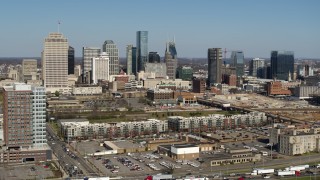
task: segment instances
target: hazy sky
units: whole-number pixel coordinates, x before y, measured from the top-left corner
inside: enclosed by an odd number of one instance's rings
[[[105,39],[111,39],[117,44],[120,51],[120,57],[126,57],[125,48],[127,44],[136,44],[136,30],[149,30],[149,51],[157,51],[162,57],[164,53],[166,40],[172,39],[175,35],[178,57],[206,57],[208,47],[219,47],[231,50],[243,50],[246,57],[270,57],[270,50],[291,50],[295,52],[295,57],[301,57],[320,58],[320,0],[314,0],[178,0],[54,0],[50,1],[38,0],[3,0],[0,5],[0,57],[40,56],[43,46],[43,40],[51,32],[57,32],[57,21],[61,21],[60,31],[68,38],[69,44],[75,48],[77,56],[81,56],[83,46],[101,47]]]

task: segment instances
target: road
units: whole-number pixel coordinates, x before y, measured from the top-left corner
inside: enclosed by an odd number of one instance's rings
[[[297,156],[291,157],[287,159],[282,159],[266,160],[262,162],[256,162],[255,164],[251,163],[238,164],[232,165],[219,166],[211,167],[206,166],[208,167],[199,166],[201,167],[197,170],[190,168],[191,171],[179,169],[175,169],[173,173],[174,177],[178,177],[185,176],[188,172],[192,173],[192,175],[212,176],[214,174],[223,174],[227,176],[231,174],[232,173],[237,173],[241,174],[248,173],[252,171],[252,168],[266,168],[283,169],[287,167],[295,165],[299,165],[317,162],[320,162],[320,158],[319,154],[312,154],[314,155],[302,156]],[[141,174],[133,176],[129,174],[118,174],[122,176],[123,176],[124,179],[133,180],[138,180],[143,179],[148,175],[146,174],[141,173]],[[261,179],[261,176],[256,176],[256,177],[252,179]],[[160,173],[155,171],[154,173],[149,175],[159,174],[157,173]],[[310,175],[305,175],[308,176]]]
[[[47,125],[47,129],[48,135],[52,137],[52,141],[48,141],[48,143],[56,157],[58,158],[58,162],[61,166],[67,173],[67,167],[77,166],[79,170],[82,170],[83,174],[83,176],[94,177],[98,177],[99,175],[94,168],[89,165],[88,163],[83,157],[79,156],[77,158],[73,158],[68,155],[67,152],[64,151],[63,146],[69,147],[68,146],[68,145],[59,139],[55,134],[51,127],[52,126]]]

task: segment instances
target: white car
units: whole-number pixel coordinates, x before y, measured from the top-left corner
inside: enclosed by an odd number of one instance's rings
[[[270,176],[264,176],[264,179],[270,179]]]

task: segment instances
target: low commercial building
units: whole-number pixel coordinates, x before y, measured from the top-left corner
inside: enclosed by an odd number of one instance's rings
[[[299,86],[294,89],[294,96],[298,98],[299,99],[308,99],[312,97],[312,95],[316,94],[320,94],[320,87],[318,86]]]
[[[174,98],[174,91],[170,89],[149,89],[147,92],[147,97],[149,100],[154,102],[154,104],[176,104],[176,100]]]
[[[237,150],[226,150],[226,152],[214,157],[213,158],[211,161],[211,166],[219,166],[223,165],[232,164],[244,163],[261,161],[261,154],[255,154],[251,152],[249,151],[251,150],[239,149]]]
[[[197,98],[195,94],[191,92],[187,92],[175,91],[174,95],[174,99],[178,99],[177,100],[180,105],[192,105],[197,104]]]
[[[279,81],[270,81],[272,82],[267,82],[267,94],[268,96],[285,95],[291,95],[291,91],[285,86],[283,86],[283,82]]]
[[[153,89],[157,87],[157,85],[164,84],[174,84],[176,88],[176,89],[183,90],[187,90],[191,89],[191,82],[189,81],[184,81],[180,79],[145,79],[144,82],[144,88],[147,89]]]
[[[199,153],[200,149],[199,146],[198,146],[194,144],[174,144],[172,145],[162,145],[158,146],[158,152],[161,154],[165,154],[175,160],[194,160],[198,158],[199,158]]]
[[[86,87],[73,87],[72,94],[75,95],[98,95],[102,94],[102,87],[98,86],[90,86]]]

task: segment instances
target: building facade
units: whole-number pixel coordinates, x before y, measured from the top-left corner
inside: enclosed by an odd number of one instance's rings
[[[160,63],[160,55],[156,52],[149,52],[149,58],[148,62],[151,63]]]
[[[271,54],[271,74],[273,79],[275,78],[280,80],[284,80],[291,81],[291,78],[293,78],[294,68],[294,55],[293,51],[272,51]]]
[[[221,71],[222,61],[222,49],[220,48],[209,48],[208,51],[208,71],[207,86],[210,87],[215,84],[220,83],[221,83],[222,75]]]
[[[74,67],[75,56],[75,52],[73,47],[69,46],[68,51],[68,74],[71,75],[69,74],[74,74],[74,70],[75,66]]]
[[[136,54],[136,48],[131,45],[127,45],[126,49],[126,53],[127,67],[127,74],[129,75],[136,74],[137,72]]]
[[[99,84],[97,83],[101,80],[109,80],[110,72],[109,57],[107,53],[105,52],[104,52],[98,57],[96,57],[92,58],[92,82],[95,84]]]
[[[250,61],[249,70],[249,74],[254,77],[260,78],[264,78],[265,76],[265,60],[263,59],[257,58],[255,58]]]
[[[98,57],[101,53],[101,49],[100,48],[90,47],[83,47],[83,52],[82,50],[83,55],[83,59],[82,63],[83,63],[82,67],[83,73],[83,82],[88,84],[92,83],[90,81],[91,78],[89,77],[91,76],[90,73],[92,70],[92,58]]]
[[[237,68],[236,69],[236,76],[238,77],[242,77],[244,74],[244,53],[241,51],[232,51],[231,56],[232,61],[233,63],[233,67]]]
[[[169,79],[175,79],[176,77],[176,73],[178,65],[177,55],[175,47],[175,43],[173,42],[168,42],[167,45],[165,53],[165,60],[164,58],[167,68],[167,75]]]
[[[200,78],[196,78],[192,80],[192,92],[197,93],[204,93],[206,89],[206,81],[203,77],[202,79]]]
[[[318,86],[298,86],[294,88],[294,96],[299,98],[300,99],[307,99],[312,98],[312,95],[319,94],[320,94],[320,87]]]
[[[59,91],[63,93],[69,92],[68,85],[68,47],[69,49],[68,40],[62,34],[58,33],[50,33],[48,37],[44,41],[44,49],[42,55],[42,66],[44,85],[47,91],[54,93],[55,91]]]
[[[179,68],[178,66],[177,73],[177,78],[179,79],[191,81],[193,77],[193,68],[189,66],[180,66]]]
[[[267,118],[264,113],[258,112],[252,112],[247,114],[241,115],[235,115],[229,116],[219,115],[215,114],[204,117],[192,117],[186,118],[178,116],[172,116],[168,118],[168,128],[173,131],[178,132],[184,131],[187,132],[204,131],[204,132],[210,129],[233,129],[242,126],[249,126],[258,125],[263,123],[266,122]]]
[[[111,40],[106,40],[103,45],[103,52],[106,52],[108,54],[109,58],[109,74],[112,75],[118,75],[120,71],[119,70],[119,49],[118,49],[116,44]]]
[[[137,68],[137,72],[144,71],[145,69],[145,64],[148,60],[148,31],[137,31],[136,38],[136,44]]]
[[[285,95],[290,95],[292,94],[290,90],[288,90],[288,87],[284,86],[284,83],[280,81],[270,81],[272,82],[267,82],[267,94],[268,96]]]
[[[60,120],[59,124],[63,135],[66,141],[69,137],[69,140],[84,138],[82,139],[101,137],[110,137],[108,138],[117,137],[134,137],[140,135],[154,134],[158,133],[167,132],[167,121],[163,121],[154,119],[151,119],[144,121],[120,122],[116,123],[94,123],[92,124],[85,120],[82,121],[77,119],[73,121],[74,120]]]
[[[298,131],[294,129],[287,133],[281,134],[280,133],[279,140],[279,153],[287,155],[293,155],[302,154],[310,152],[320,152],[320,130],[318,129],[311,129],[307,132],[303,131]]]
[[[3,89],[4,93],[3,94],[3,118],[4,138],[5,146],[0,151],[0,163],[19,163],[29,161],[44,161],[51,158],[51,151],[47,144],[46,133],[46,91],[44,87],[39,87],[23,84],[25,83],[16,83],[11,86],[5,86]]]
[[[145,68],[145,72],[146,74],[150,74],[152,73],[154,74],[154,78],[166,78],[167,74],[167,68],[166,63],[146,63]]]
[[[22,76],[23,82],[25,82],[29,80],[37,80],[39,79],[37,75],[37,60],[35,59],[23,59],[22,64]]]
[[[174,91],[170,89],[149,89],[147,92],[147,99],[154,102],[156,104],[167,104],[165,105],[172,104],[176,104],[176,100],[174,98]]]

